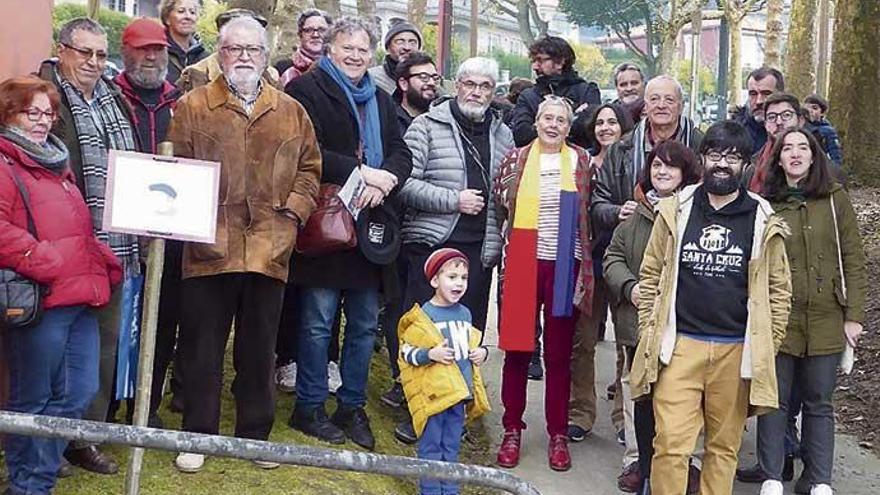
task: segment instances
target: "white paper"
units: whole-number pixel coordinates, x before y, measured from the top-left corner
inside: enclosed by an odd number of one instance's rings
[[[841,357],[839,365],[840,370],[845,374],[849,375],[853,369],[854,363],[854,348],[847,341],[845,349]]]
[[[339,191],[337,195],[355,220],[357,220],[358,216],[362,209],[357,206],[357,202],[366,188],[366,184],[358,168],[355,168]]]

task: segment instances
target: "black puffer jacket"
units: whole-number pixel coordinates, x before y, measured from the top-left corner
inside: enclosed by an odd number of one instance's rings
[[[595,82],[587,82],[583,79],[573,70],[569,70],[559,75],[553,76],[541,76],[537,78],[535,87],[526,89],[521,93],[513,110],[510,125],[513,134],[516,147],[522,147],[529,144],[537,138],[537,133],[534,126],[538,107],[546,95],[551,94],[567,98],[576,109],[583,104],[597,105],[601,103],[601,98],[599,88]],[[589,117],[589,110],[576,113],[568,140],[583,147],[586,121]]]

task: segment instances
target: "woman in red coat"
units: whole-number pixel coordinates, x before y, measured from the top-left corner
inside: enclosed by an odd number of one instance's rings
[[[61,141],[49,133],[60,103],[59,95],[50,83],[28,77],[7,80],[0,85],[0,267],[13,270],[47,288],[42,319],[27,328],[0,328],[10,379],[8,411],[79,419],[98,388],[99,335],[97,321],[92,309],[108,303],[112,286],[121,280],[121,265],[112,252],[95,238],[89,212],[67,165],[68,151]],[[11,435],[6,438],[5,450],[10,494],[49,494],[53,486],[67,441]],[[28,195],[36,236],[29,232],[25,203],[16,181],[22,184]]]

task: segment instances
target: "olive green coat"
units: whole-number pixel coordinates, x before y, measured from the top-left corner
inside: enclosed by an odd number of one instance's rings
[[[767,201],[752,193],[747,193],[759,203],[756,214],[753,245],[749,261],[748,307],[749,311],[741,367],[741,377],[750,382],[749,403],[750,414],[765,414],[779,407],[775,364],[775,355],[784,338],[790,309],[791,282],[784,242],[787,230],[784,222],[775,214]],[[686,225],[694,202],[694,193],[699,185],[685,187],[676,197],[662,200],[657,207],[658,212],[645,253],[640,273],[639,340],[631,372],[631,388],[634,399],[648,395],[664,366],[671,362],[677,335],[675,312],[680,248],[680,238]]]
[[[792,286],[792,308],[785,339],[779,351],[799,357],[833,354],[844,351],[845,341],[843,329],[844,321],[864,322],[865,313],[866,284],[865,257],[856,217],[850,198],[841,186],[835,184],[830,197],[810,198],[804,201],[794,196],[788,196],[787,200],[773,203],[774,210],[786,221],[792,233],[785,241],[791,272]],[[833,196],[837,219],[847,294],[843,294],[831,206]]]
[[[604,256],[603,267],[603,276],[609,290],[616,343],[632,347],[637,345],[639,332],[638,323],[638,309],[631,303],[631,294],[639,279],[639,272],[654,222],[654,212],[647,204],[639,203],[635,213],[615,229],[612,238]]]

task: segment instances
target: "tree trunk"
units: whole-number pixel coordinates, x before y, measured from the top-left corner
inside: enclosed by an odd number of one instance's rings
[[[691,31],[692,35],[691,58],[691,73],[690,96],[688,104],[688,115],[691,120],[696,120],[697,113],[702,89],[700,85],[701,52],[702,30],[702,9],[698,8],[693,11],[691,15]]]
[[[740,105],[740,94],[742,83],[742,68],[741,37],[743,17],[736,12],[732,15],[728,16],[728,21],[730,37],[729,49],[730,57],[728,76],[728,104],[735,106]]]
[[[316,8],[320,9],[326,12],[330,15],[335,19],[341,15],[341,9],[340,0],[315,0],[314,3]]]
[[[829,53],[830,48],[829,43],[829,36],[830,0],[819,0],[818,23],[818,43],[816,85],[816,92],[823,97],[827,97],[828,87]]]
[[[783,29],[782,19],[783,7],[783,0],[767,0],[767,11],[765,47],[764,65],[771,67],[777,68],[781,67],[781,36]]]
[[[667,25],[663,30],[663,37],[661,43],[660,55],[659,60],[658,73],[663,74],[667,74],[672,73],[673,67],[673,60],[677,46],[678,30],[672,26]]]
[[[418,27],[420,30],[424,28],[425,24],[426,11],[427,7],[427,0],[408,0],[407,10],[409,22]]]
[[[311,2],[307,0],[278,0],[274,13],[270,19],[270,33],[274,42],[274,59],[290,56],[293,52],[298,41],[296,20],[299,14],[304,10],[309,7]]]
[[[855,175],[860,183],[871,186],[880,186],[880,169],[876,162],[880,152],[880,128],[875,120],[880,113],[880,98],[865,94],[865,87],[873,91],[880,86],[880,3],[876,0],[837,0],[835,30],[832,63],[830,95],[830,119],[836,126],[841,138],[842,147],[845,151],[844,166]]]
[[[358,16],[372,24],[374,27],[378,27],[376,11],[376,0],[357,0],[357,6]]]
[[[816,0],[793,0],[791,10],[791,16],[785,62],[786,90],[802,99],[815,91],[815,62],[816,46],[814,32],[816,20],[817,4]]]
[[[264,17],[271,22],[271,20],[275,10],[277,0],[228,0],[228,6],[230,9],[235,8],[241,8],[248,9]]]
[[[521,39],[526,46],[529,46],[536,40],[531,28],[529,8],[529,0],[517,0],[517,22],[519,27]]]

